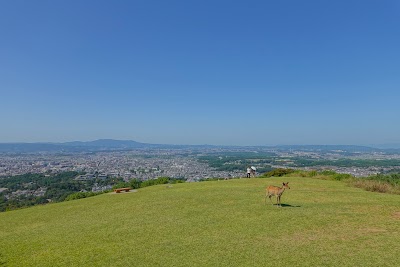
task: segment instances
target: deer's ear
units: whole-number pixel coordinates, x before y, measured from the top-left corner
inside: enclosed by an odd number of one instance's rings
[[[290,182],[285,183],[288,184]]]

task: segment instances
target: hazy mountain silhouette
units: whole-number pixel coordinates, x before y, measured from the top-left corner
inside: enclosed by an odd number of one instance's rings
[[[333,151],[356,152],[364,152],[383,151],[383,147],[386,151],[397,152],[399,149],[395,146],[386,146],[380,147],[349,145],[288,145],[266,146],[226,146],[204,145],[176,145],[143,143],[131,140],[98,139],[100,140],[88,141],[78,141],[58,143],[0,143],[0,152],[17,153],[51,152],[73,152],[96,151],[119,150],[142,149],[158,148],[171,149],[176,149],[191,148],[196,149],[222,147],[223,148],[229,148],[233,147],[240,148],[252,148],[261,147],[288,151],[292,150],[305,151]]]
[[[118,148],[122,149],[127,148],[141,148],[149,146],[154,146],[151,144],[142,143],[130,140],[125,140],[103,139],[98,139],[100,140],[82,142],[84,141],[77,141],[61,143],[60,145],[66,146],[79,147],[87,147],[108,148],[114,148],[114,149]]]

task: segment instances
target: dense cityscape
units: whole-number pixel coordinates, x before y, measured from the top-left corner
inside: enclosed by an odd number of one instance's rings
[[[219,158],[227,157],[241,152],[246,154],[242,160],[252,160],[251,152],[255,157],[260,153],[272,153],[268,158],[274,159],[269,163],[264,163],[254,159],[251,164],[257,167],[311,169],[321,170],[326,169],[331,169],[341,173],[348,173],[358,177],[396,170],[399,166],[387,166],[383,167],[379,164],[362,167],[353,166],[347,167],[335,166],[335,162],[339,159],[364,160],[373,160],[378,163],[385,160],[400,160],[400,154],[380,152],[356,152],[344,157],[342,151],[319,152],[315,151],[297,151],[291,150],[283,151],[265,148],[252,149],[222,148],[212,148],[200,150],[186,149],[141,149],[125,151],[84,152],[78,153],[38,153],[16,154],[4,153],[0,155],[0,178],[29,173],[41,173],[48,174],[69,171],[83,172],[89,177],[94,174],[101,177],[121,177],[125,180],[136,178],[144,180],[165,176],[177,178],[183,178],[189,181],[218,177],[222,178],[241,177],[245,175],[245,169],[237,169],[233,171],[220,171],[199,160],[202,156],[215,155]],[[315,161],[322,160],[332,161],[329,165],[324,166],[302,167],[293,160],[299,158],[310,159]]]
[[[238,177],[243,175],[243,171],[225,172],[217,171],[205,164],[198,161],[195,155],[188,155],[192,151],[178,150],[153,151],[138,150],[134,151],[128,151],[67,154],[49,154],[5,155],[0,155],[0,177],[11,176],[27,173],[43,173],[47,174],[68,171],[84,172],[88,178],[94,174],[98,176],[122,177],[125,181],[133,178],[137,178],[145,180],[165,176],[177,178],[184,178],[188,180],[197,180],[205,178],[218,177]]]

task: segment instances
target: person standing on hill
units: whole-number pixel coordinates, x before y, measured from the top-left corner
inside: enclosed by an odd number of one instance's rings
[[[250,165],[247,169],[247,173],[246,177],[249,178],[250,178],[252,169],[251,170]]]
[[[254,176],[252,177],[256,177],[256,169],[253,165],[251,168],[251,174]]]

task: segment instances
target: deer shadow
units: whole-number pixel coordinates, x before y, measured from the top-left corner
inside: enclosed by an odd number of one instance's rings
[[[295,205],[285,204],[283,203],[279,205],[282,207],[284,207],[297,208],[302,206]],[[277,206],[277,204],[272,204],[275,206]]]

